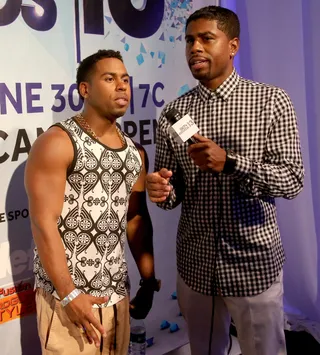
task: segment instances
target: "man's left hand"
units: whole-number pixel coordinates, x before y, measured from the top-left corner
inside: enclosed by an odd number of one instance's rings
[[[217,145],[216,143],[209,139],[200,135],[201,134],[196,134],[193,136],[198,142],[189,146],[188,151],[189,156],[193,159],[194,163],[203,171],[208,171],[220,173],[223,170],[226,159],[226,151]]]
[[[141,286],[137,292],[136,296],[131,300],[130,305],[130,316],[135,319],[145,319],[149,312],[152,306],[154,293],[154,289],[148,286]]]

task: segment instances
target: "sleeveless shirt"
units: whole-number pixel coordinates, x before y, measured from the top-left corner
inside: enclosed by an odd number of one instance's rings
[[[76,288],[87,294],[99,297],[109,296],[108,306],[115,304],[125,297],[128,293],[129,282],[124,249],[125,245],[127,221],[126,217],[129,199],[132,189],[140,174],[142,166],[142,162],[140,154],[132,140],[123,134],[125,145],[119,149],[112,149],[106,146],[84,131],[73,117],[57,124],[61,128],[69,135],[74,148],[74,159],[67,172],[63,208],[57,223],[58,228],[65,251],[68,268]],[[40,287],[59,298],[41,263],[39,256],[35,247],[34,267],[35,281],[35,287]]]

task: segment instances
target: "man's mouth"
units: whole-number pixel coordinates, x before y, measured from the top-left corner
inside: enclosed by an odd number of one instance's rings
[[[191,69],[198,70],[203,68],[207,66],[208,62],[208,60],[206,59],[202,59],[198,58],[200,59],[194,59],[190,60],[190,65]]]
[[[128,99],[125,97],[118,97],[120,98],[116,98],[115,101],[121,106],[126,106],[128,103]]]

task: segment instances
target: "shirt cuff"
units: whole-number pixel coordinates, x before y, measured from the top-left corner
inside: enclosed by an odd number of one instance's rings
[[[234,172],[230,175],[238,179],[244,180],[248,179],[248,183],[250,181],[249,176],[250,172],[251,174],[252,167],[252,163],[250,159],[244,157],[237,154],[236,155],[236,163]]]

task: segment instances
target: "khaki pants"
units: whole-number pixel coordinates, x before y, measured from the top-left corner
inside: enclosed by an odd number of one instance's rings
[[[41,289],[37,289],[36,296],[37,319],[38,329],[43,355],[76,355],[80,354],[85,355],[127,355],[130,335],[129,306],[128,297],[120,301],[113,307],[102,308],[102,323],[106,330],[107,334],[107,338],[103,338],[103,347],[102,352],[96,348],[94,344],[90,344],[85,335],[81,333],[78,327],[70,321],[65,311],[58,300],[48,293]],[[93,312],[97,319],[100,319],[99,313],[99,309],[93,308]],[[115,312],[117,325],[115,328]],[[113,308],[116,307],[116,312]]]
[[[236,325],[240,347],[243,355],[286,355],[286,347],[284,331],[284,325],[283,304],[282,300],[283,294],[283,279],[282,271],[278,277],[268,290],[258,295],[251,297],[215,297],[214,320],[212,338],[211,355],[224,355],[228,354],[229,340],[230,315],[232,317]],[[195,292],[188,287],[178,274],[177,285],[177,293],[180,309],[187,322],[192,355],[207,355],[209,350],[210,330],[212,311],[212,297]]]

